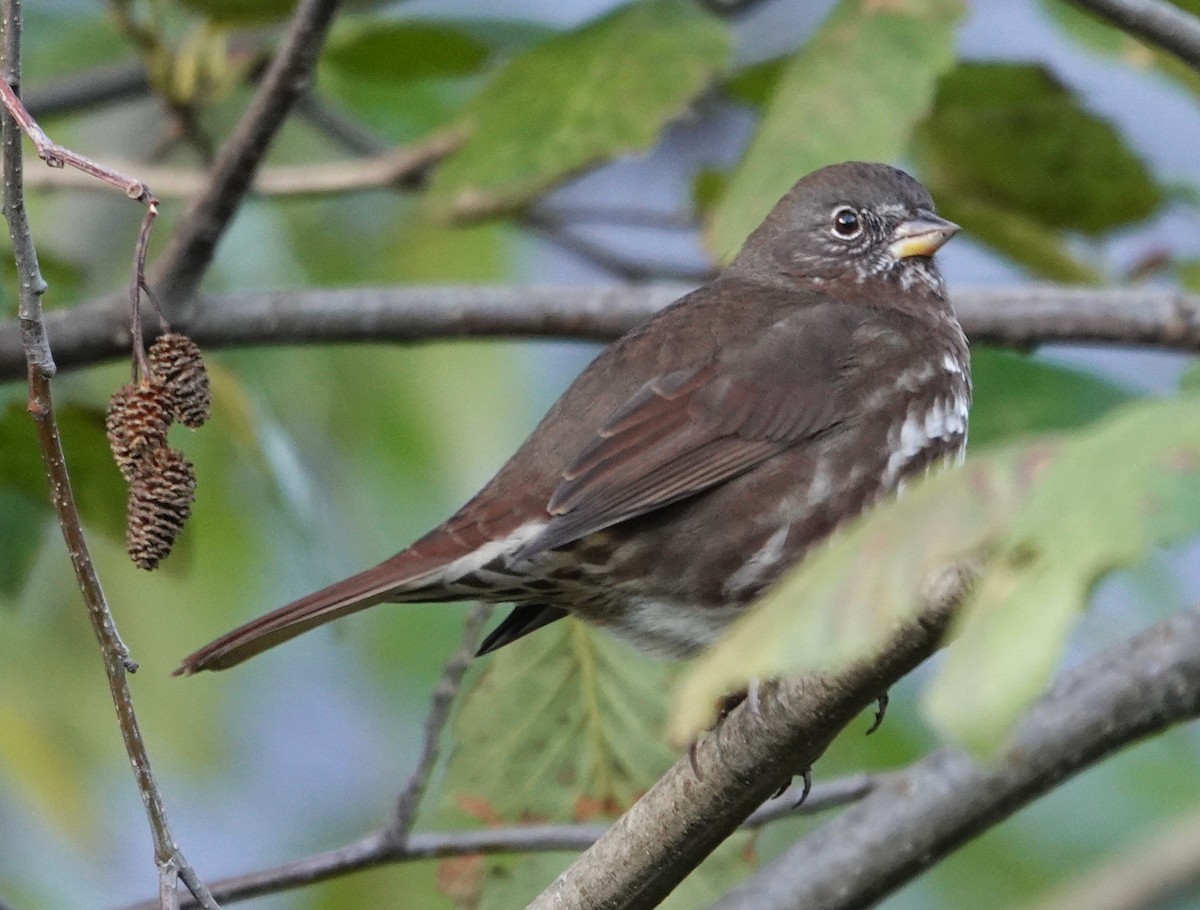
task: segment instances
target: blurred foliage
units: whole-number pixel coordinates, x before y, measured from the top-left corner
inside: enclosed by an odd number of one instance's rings
[[[1111,280],[1110,252],[1157,214],[1196,210],[1196,174],[1155,174],[1117,124],[1099,116],[1055,62],[964,61],[955,51],[959,23],[985,0],[838,0],[814,30],[791,36],[782,25],[760,49],[751,29],[692,0],[641,0],[569,10],[555,22],[500,19],[486,6],[454,10],[360,1],[338,19],[319,64],[313,97],[385,144],[417,143],[445,126],[466,127],[466,143],[408,191],[247,202],[220,248],[206,285],[215,290],[407,283],[509,282],[540,277],[541,257],[518,232],[521,214],[580,173],[642,161],[689,191],[713,258],[726,257],[801,173],[843,158],[879,158],[907,165],[932,189],[940,209],[997,258],[1031,276],[1080,283]],[[142,670],[133,680],[136,705],[185,848],[206,876],[244,871],[338,845],[381,823],[416,754],[427,692],[457,638],[460,609],[448,605],[378,610],[313,634],[229,674],[170,679],[177,657],[233,624],[390,554],[452,510],[498,467],[540,415],[541,383],[568,380],[553,350],[471,341],[392,348],[361,345],[208,353],[217,404],[210,426],[172,438],[197,464],[200,497],[177,552],[157,574],[134,570],[123,553],[124,488],[102,438],[103,403],[129,373],[124,363],[58,377],[55,393],[74,485],[116,619]],[[688,678],[707,693],[684,701],[694,724],[728,680],[857,653],[909,609],[924,572],[955,553],[982,553],[991,569],[925,700],[938,729],[985,746],[1046,681],[1096,580],[1196,530],[1197,365],[1180,379],[1181,397],[1150,400],[1094,375],[1018,351],[975,349],[971,457],[963,471],[936,477],[824,548]],[[0,389],[0,824],[22,832],[0,862],[0,897],[24,906],[70,904],[60,868],[67,855],[82,887],[111,906],[154,892],[146,835],[92,639],[47,498],[20,382]],[[607,818],[638,796],[674,756],[662,734],[676,671],[568,620],[481,661],[460,704],[421,827]],[[105,160],[195,168],[234,126],[294,0],[132,0],[103,4],[25,4],[25,88],[141,59],[157,95],[57,115],[47,125],[55,139]],[[1019,905],[1194,802],[1198,743],[1180,732],[1111,761],[981,838],[887,902],[889,908]],[[570,860],[566,855],[424,863],[375,870],[265,902],[277,907],[415,906],[519,907]],[[66,307],[125,286],[140,211],[117,195],[34,194],[29,204],[52,307]],[[816,774],[891,769],[928,753],[942,735],[922,720],[917,692],[928,673],[899,687],[882,731],[866,740],[855,728],[834,743]],[[1200,78],[1181,64],[1059,2],[1044,3],[1049,23],[1095,64],[1151,71],[1195,98]],[[701,907],[816,822],[796,819],[730,842],[671,899],[673,908]],[[269,164],[313,165],[348,157],[337,137],[296,116],[273,145]],[[1129,273],[1200,290],[1199,253],[1175,232]],[[689,142],[745,121],[748,141],[738,157],[694,153]],[[1165,583],[1125,605],[1130,631],[1147,621],[1145,599],[1175,606]],[[184,205],[167,199],[150,252],[160,251]],[[0,307],[15,309],[15,272],[6,264]],[[147,29],[135,49],[129,23]]]
[[[673,731],[683,741],[709,721],[709,706],[750,679],[840,666],[880,648],[898,621],[912,614],[938,573],[957,563],[981,565],[983,572],[966,601],[959,631],[926,698],[931,719],[951,738],[985,754],[1001,746],[1008,728],[1043,691],[1096,582],[1112,569],[1138,564],[1153,546],[1170,544],[1200,531],[1200,397],[1188,396],[1127,405],[1091,427],[1042,439],[1025,440],[970,459],[962,469],[936,474],[834,536],[763,597],[760,607],[737,623],[733,631],[697,661],[681,688]],[[854,568],[870,563],[869,574]]]

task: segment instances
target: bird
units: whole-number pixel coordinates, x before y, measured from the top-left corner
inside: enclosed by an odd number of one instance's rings
[[[931,195],[914,177],[885,163],[845,162],[813,171],[787,191],[715,280],[687,294],[602,350],[574,381],[494,478],[448,519],[391,558],[238,627],[184,658],[175,674],[226,669],[326,622],[383,602],[479,601],[512,604],[512,610],[484,640],[477,653],[487,654],[568,615],[608,630],[641,650],[667,658],[687,658],[706,648],[786,570],[839,527],[915,477],[963,455],[972,390],[968,347],[933,256],[960,228],[937,214]]]

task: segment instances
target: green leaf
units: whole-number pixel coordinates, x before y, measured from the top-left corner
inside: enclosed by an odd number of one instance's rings
[[[576,31],[550,40],[511,61],[469,106],[463,117],[472,135],[438,170],[427,193],[427,209],[440,218],[471,218],[515,210],[563,178],[620,154],[649,148],[667,123],[685,110],[687,104],[725,67],[729,54],[729,37],[724,24],[686,0],[640,0]]]
[[[996,749],[1010,726],[1045,688],[1059,660],[1067,634],[1081,612],[1096,581],[1114,569],[1139,563],[1153,546],[1171,543],[1200,529],[1200,396],[1186,396],[1125,407],[1093,429],[1067,440],[1047,466],[969,602],[956,639],[925,700],[929,717],[944,734],[982,753]]]
[[[297,0],[179,0],[181,5],[198,13],[215,22],[230,25],[242,26],[272,22],[286,17],[296,5]]]
[[[958,0],[892,0],[886,4],[867,0],[843,0],[806,46],[786,64],[763,116],[761,125],[714,215],[708,234],[708,245],[715,255],[727,259],[798,178],[821,166],[849,159],[895,160],[905,153],[913,126],[929,109],[938,75],[953,63],[955,26],[963,6]]]
[[[969,433],[972,446],[988,445],[1023,434],[1073,429],[1093,422],[1117,407],[1136,399],[1136,395],[1096,376],[1009,350],[974,347],[972,351],[972,371],[974,390]]]
[[[971,238],[987,245],[1025,267],[1033,274],[1044,279],[1069,284],[1100,284],[1104,278],[1096,269],[1081,261],[1069,251],[1061,234],[1023,213],[1001,207],[974,197],[943,189],[934,183],[931,187],[940,213],[962,226]]]
[[[917,130],[915,150],[928,184],[939,198],[963,200],[964,206],[984,206],[1022,216],[1045,228],[1078,231],[1093,235],[1147,218],[1162,202],[1162,193],[1143,163],[1128,149],[1117,131],[1109,123],[1081,108],[1074,96],[1041,66],[1009,63],[962,63],[940,81],[933,113]]]
[[[664,699],[676,667],[639,654],[625,644],[573,620],[559,622],[494,654],[461,702],[454,724],[455,744],[444,781],[443,805],[461,820],[463,811],[475,819],[491,823],[536,819],[587,820],[615,815],[636,800],[676,758],[663,740]],[[569,856],[551,856],[487,860],[483,874],[481,908],[525,906],[569,861]],[[673,905],[683,907],[707,904],[746,872],[745,836],[739,836],[690,877]]]
[[[350,75],[386,82],[400,82],[419,79],[467,76],[476,72],[485,64],[491,52],[486,43],[453,26],[441,23],[370,19],[341,20],[335,28],[323,55],[327,64]]]
[[[86,524],[111,537],[124,538],[126,487],[112,459],[104,430],[104,413],[101,409],[67,403],[57,406],[56,412],[73,489],[81,516]],[[44,502],[49,511],[48,490],[32,419],[22,405],[13,403],[0,414],[0,489],[22,494],[36,502]]]
[[[41,548],[44,538],[44,530],[48,519],[47,508],[40,506],[30,498],[0,487],[0,593],[0,598],[15,596],[21,588]]]
[[[815,549],[801,565],[787,573],[727,635],[695,662],[678,689],[671,729],[673,738],[684,742],[709,723],[713,707],[724,694],[745,686],[748,679],[839,667],[883,644],[894,623],[912,612],[931,575],[960,560],[983,557],[1004,534],[1033,479],[1038,464],[1024,448],[1006,448],[971,458],[959,469],[940,472],[910,488],[904,496],[886,502]]]
[[[790,57],[778,57],[743,69],[726,83],[725,88],[734,99],[756,107],[762,107],[769,101],[776,89],[779,81],[790,61]]]

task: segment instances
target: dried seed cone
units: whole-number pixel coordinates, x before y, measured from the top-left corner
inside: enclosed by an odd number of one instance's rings
[[[188,517],[195,498],[196,480],[194,466],[177,450],[159,447],[136,461],[137,471],[131,483],[127,505],[127,547],[130,558],[138,567],[148,570],[154,569],[170,552],[177,537]]]
[[[211,389],[208,375],[198,346],[186,335],[175,332],[169,332],[160,336],[148,350],[150,368],[164,385],[171,396],[175,416],[187,427],[195,429],[204,424],[211,416]]]
[[[131,481],[137,471],[137,461],[150,452],[166,445],[171,416],[169,399],[165,389],[158,383],[151,382],[137,385],[127,384],[120,387],[110,398],[105,421],[106,432],[115,461],[126,481]]]

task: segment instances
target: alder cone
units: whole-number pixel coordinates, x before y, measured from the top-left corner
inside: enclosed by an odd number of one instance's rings
[[[130,558],[140,568],[152,570],[169,554],[177,537],[188,517],[195,498],[196,480],[194,466],[179,451],[161,446],[137,461],[137,472],[131,482],[127,505],[127,547]]]
[[[195,429],[203,425],[210,418],[212,405],[210,383],[200,350],[190,338],[182,333],[168,332],[160,336],[148,350],[149,366],[168,392],[175,417],[188,428]]]
[[[105,425],[106,433],[115,462],[126,481],[131,483],[138,471],[137,462],[149,453],[166,445],[171,416],[167,392],[159,383],[152,381],[146,383],[122,385],[111,397],[106,412]]]

